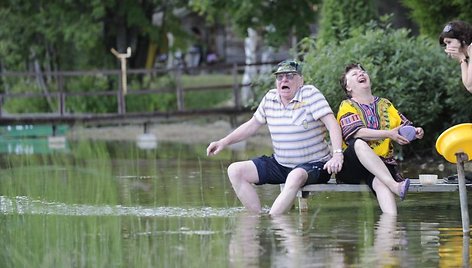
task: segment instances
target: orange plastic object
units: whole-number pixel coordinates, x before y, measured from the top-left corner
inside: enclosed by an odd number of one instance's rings
[[[469,160],[472,160],[472,123],[464,123],[452,127],[444,131],[438,138],[436,142],[436,150],[448,161],[452,163],[457,163],[456,155],[455,154],[459,152],[462,152],[468,155]]]

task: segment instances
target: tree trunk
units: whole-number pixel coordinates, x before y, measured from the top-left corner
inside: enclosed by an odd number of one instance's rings
[[[265,46],[261,54],[261,62],[264,63],[268,63],[272,61],[274,57],[274,51],[275,51],[274,47],[269,46]],[[272,69],[272,64],[265,64],[261,66],[260,70],[260,74],[267,74],[271,73]]]
[[[253,81],[257,74],[257,70],[256,66],[252,65],[247,65],[256,63],[257,58],[256,51],[258,39],[258,35],[256,31],[251,28],[246,29],[248,33],[248,37],[246,37],[244,42],[245,46],[245,61],[246,65],[242,81],[243,86],[241,92],[241,102],[243,106],[248,105],[250,100],[254,97],[254,95],[249,84]]]
[[[53,109],[53,104],[48,91],[46,81],[45,83],[43,72],[42,72],[40,64],[38,60],[34,55],[33,57],[33,65],[37,83],[42,92],[46,95],[46,100],[51,111],[55,111]]]

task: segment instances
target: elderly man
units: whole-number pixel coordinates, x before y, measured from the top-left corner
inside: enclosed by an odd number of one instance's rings
[[[285,183],[285,186],[271,207],[269,214],[274,215],[285,213],[291,206],[300,187],[309,184],[326,183],[330,178],[330,174],[341,170],[343,162],[341,130],[328,103],[322,93],[315,87],[311,85],[304,85],[301,63],[291,60],[287,60],[278,64],[274,73],[276,88],[268,91],[262,100],[252,118],[240,126],[225,137],[217,141],[211,142],[207,149],[207,156],[215,155],[228,145],[241,141],[251,136],[262,126],[267,124],[271,136],[273,148],[273,155],[259,157],[249,160],[232,163],[228,168],[228,175],[234,190],[239,199],[248,210],[255,212],[261,212],[261,205],[254,185]],[[326,129],[329,133],[332,151],[326,140]]]

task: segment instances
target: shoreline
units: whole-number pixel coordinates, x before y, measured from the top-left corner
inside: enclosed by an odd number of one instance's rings
[[[219,119],[211,122],[194,120],[190,121],[171,122],[169,121],[153,123],[148,128],[147,134],[153,134],[158,142],[173,142],[187,144],[208,144],[213,141],[220,139],[230,133],[233,129],[229,121]],[[79,126],[71,128],[67,135],[67,139],[76,140],[82,140],[86,139],[93,140],[124,141],[136,141],[139,136],[144,134],[144,127],[141,125],[125,125],[123,126],[107,126],[91,127]],[[424,157],[420,159],[416,158],[412,158],[408,160],[399,161],[404,173],[418,172],[419,173],[451,174],[455,173],[455,165],[443,159],[436,159]],[[270,136],[267,127],[262,127],[256,134],[247,139],[247,145],[254,148],[272,148]],[[472,171],[472,162],[466,162],[465,167],[466,171]],[[413,171],[408,163],[412,164],[420,170]]]
[[[176,142],[189,144],[194,143],[208,144],[211,142],[222,138],[233,130],[230,123],[222,120],[215,120],[217,121],[203,123],[190,121],[169,123],[170,122],[160,123],[154,123],[147,128],[147,133],[155,135],[157,141],[164,142]],[[73,140],[80,140],[85,139],[96,140],[125,141],[136,140],[138,136],[144,134],[144,127],[141,125],[126,125],[122,126],[111,126],[89,127],[79,126],[71,128],[66,137]],[[267,128],[263,127],[253,136],[246,141],[250,144],[255,144],[265,146],[271,146],[270,136]]]

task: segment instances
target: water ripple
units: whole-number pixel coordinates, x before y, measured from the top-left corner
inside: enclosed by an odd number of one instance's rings
[[[140,206],[130,207],[118,205],[114,206],[106,205],[97,205],[69,204],[54,202],[50,202],[39,200],[34,200],[26,196],[18,196],[13,198],[0,196],[0,214],[18,214],[22,215],[26,214],[35,215],[52,215],[75,216],[127,216],[150,217],[200,217],[204,218],[209,217],[224,217],[233,216],[245,209],[241,207],[227,208],[216,208],[210,207],[192,208],[170,207],[142,207]]]

